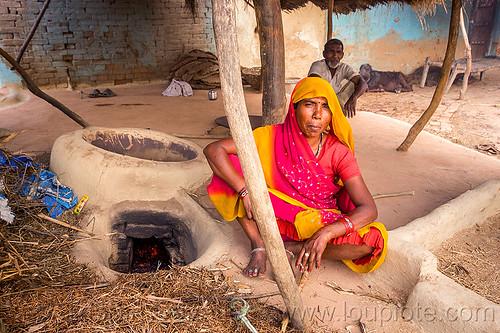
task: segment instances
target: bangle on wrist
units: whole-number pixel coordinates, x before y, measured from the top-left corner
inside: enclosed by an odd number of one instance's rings
[[[245,185],[238,193],[238,196],[241,198],[243,198],[248,195],[248,191]]]
[[[346,236],[351,234],[354,230],[354,225],[351,220],[348,216],[343,216],[337,221],[340,221],[344,226],[346,230],[345,234],[344,235]]]

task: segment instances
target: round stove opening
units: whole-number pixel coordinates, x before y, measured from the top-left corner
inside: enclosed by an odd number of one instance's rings
[[[161,212],[141,210],[142,211],[127,211],[119,214],[111,226],[115,234],[112,238],[112,245],[115,250],[108,260],[109,268],[122,273],[134,273],[153,272],[159,269],[169,269],[172,265],[186,265],[197,259],[197,251],[193,242],[191,233],[185,222],[175,216],[166,212]]]
[[[193,160],[199,155],[195,150],[186,144],[180,141],[159,140],[143,136],[139,132],[135,133],[119,132],[111,130],[91,130],[84,132],[83,137],[84,140],[97,147],[111,152],[127,156],[149,160],[163,162],[179,162]]]

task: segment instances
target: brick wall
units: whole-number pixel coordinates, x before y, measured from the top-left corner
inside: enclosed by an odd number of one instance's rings
[[[73,86],[92,86],[110,84],[142,83],[166,79],[170,68],[181,53],[196,49],[215,52],[215,43],[213,34],[211,4],[211,0],[196,0],[196,8],[194,16],[181,0],[52,0],[35,34],[21,60],[21,65],[39,86],[67,87],[69,74]],[[1,0],[0,11],[0,46],[15,58],[44,4],[44,0]]]

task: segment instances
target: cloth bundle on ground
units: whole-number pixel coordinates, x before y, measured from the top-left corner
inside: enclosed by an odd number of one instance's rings
[[[171,83],[169,85],[162,93],[163,96],[175,97],[176,96],[183,96],[188,97],[193,95],[193,91],[191,86],[187,82],[173,79]]]
[[[284,124],[280,124],[257,128],[253,132],[279,229],[284,241],[290,240],[301,241],[306,239],[323,226],[335,222],[345,214],[355,208],[343,186],[342,182],[360,174],[354,154],[352,130],[342,111],[331,86],[322,78],[310,77],[300,81],[292,94],[292,100]],[[293,105],[305,98],[325,97],[333,114],[329,134],[317,158],[298,126]],[[348,235],[335,238],[329,242],[336,245],[349,244],[360,245],[364,243],[375,248],[372,255],[354,260],[343,260],[347,266],[358,273],[368,273],[378,268],[385,258],[387,234],[385,227],[380,222],[373,222]],[[247,215],[238,194],[225,182],[215,175],[207,189],[210,198],[224,219],[229,221]],[[228,155],[238,173],[243,176],[238,158],[234,155]]]
[[[71,188],[63,185],[58,181],[56,175],[49,171],[41,169],[31,176],[26,181],[25,174],[29,167],[39,167],[40,165],[33,162],[30,157],[23,155],[7,155],[0,150],[0,171],[9,170],[16,172],[21,170],[19,192],[24,195],[28,196],[32,200],[39,200],[44,203],[48,210],[51,217],[56,218],[66,210],[76,205],[77,199]]]

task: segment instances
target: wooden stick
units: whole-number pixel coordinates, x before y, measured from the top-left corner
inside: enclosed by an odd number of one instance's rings
[[[391,197],[403,196],[410,195],[414,195],[415,193],[415,191],[403,191],[405,192],[400,192],[384,194],[375,195],[374,194],[373,199],[377,199]]]
[[[45,286],[43,287],[35,288],[18,291],[4,294],[0,294],[0,298],[23,293],[25,292],[38,291],[45,290],[51,288],[50,286]]]
[[[108,282],[104,282],[100,283],[94,283],[80,284],[76,284],[64,285],[60,287],[77,288],[81,288],[85,290],[90,289],[94,289],[106,287],[112,285]]]
[[[230,262],[231,262],[237,267],[241,270],[243,270],[243,267],[238,264],[231,258],[230,260],[229,258]]]
[[[177,304],[182,304],[184,303],[180,300],[175,299],[171,298],[163,297],[159,297],[152,295],[148,295],[144,297],[145,299],[153,301],[165,301]]]
[[[180,301],[184,303],[189,302],[204,300],[232,300],[234,297],[234,293],[229,296],[221,297],[222,298],[210,297],[199,297],[181,298]],[[281,295],[281,291],[273,291],[275,292],[271,292],[257,295],[251,295],[245,296],[246,295],[237,296],[244,299],[246,300],[249,299],[256,299]]]
[[[466,52],[467,63],[466,64],[466,70],[464,74],[463,80],[462,87],[460,91],[459,99],[461,100],[465,99],[465,95],[467,90],[469,77],[471,72],[472,62],[471,47],[469,42],[467,33],[464,22],[463,11],[463,7],[460,12],[460,30],[461,30],[465,46]]]
[[[326,283],[326,285],[331,287],[336,292],[341,295],[343,294],[354,295],[373,298],[380,300],[388,304],[394,304],[394,301],[390,299],[370,293],[359,293],[352,290],[347,290],[342,288],[334,283]]]
[[[303,292],[302,291],[308,278],[308,276],[309,272],[306,270],[305,269],[301,276],[301,279],[299,283],[298,288],[299,292]],[[281,324],[281,332],[284,333],[286,330],[286,326],[287,328],[290,318],[288,312],[286,312],[283,317]]]
[[[440,105],[451,69],[454,62],[455,53],[459,31],[459,19],[462,6],[461,0],[452,0],[452,6],[447,47],[439,80],[431,101],[430,104],[426,110],[410,129],[405,139],[396,150],[406,152],[429,121],[439,105]]]
[[[0,269],[2,269],[2,268],[10,266],[13,262],[14,259],[11,254],[7,252],[9,259],[8,261],[3,263],[3,264],[0,265]]]
[[[118,234],[118,232],[112,232],[114,233],[109,233],[88,237],[72,240],[72,242],[76,242],[88,240],[93,239],[104,237],[105,237],[113,235]]]
[[[425,64],[424,63],[423,71],[420,83],[420,87],[423,88],[424,88],[426,80],[428,74],[429,68],[431,64],[430,57],[426,57]]]
[[[60,234],[56,235],[56,234],[50,232],[46,232],[37,230],[30,227],[25,226],[24,229],[32,232],[44,235],[53,237],[57,239],[59,239],[58,235],[59,236],[61,236]]]
[[[198,139],[215,139],[213,140],[220,139],[225,139],[231,136],[223,135],[210,135],[212,134],[198,135],[183,134],[173,133],[168,133],[171,135],[179,138]]]
[[[280,291],[273,291],[275,292],[271,292],[257,295],[245,296],[240,296],[241,298],[246,299],[257,299],[261,298],[270,297],[278,295],[282,294],[281,293]]]
[[[22,131],[15,132],[4,138],[0,140],[0,144],[6,143],[13,138],[19,134],[23,133],[23,132],[27,130],[20,130]]]
[[[279,232],[260,161],[245,103],[242,84],[236,27],[235,0],[212,0],[213,23],[216,45],[219,59],[221,86],[225,111],[238,154],[254,211],[255,219],[262,237],[275,278],[282,295],[284,303],[291,314],[294,327],[299,330],[304,330],[306,326],[302,317],[304,308],[301,297],[294,279],[292,270],[288,262],[283,243]],[[284,79],[277,76],[275,86],[280,86],[279,82],[283,81],[283,105],[284,103]],[[276,13],[276,17],[280,18],[281,25],[281,13]],[[279,11],[279,4],[276,2],[271,5],[277,5]],[[277,91],[282,89],[275,88],[270,90]],[[276,57],[284,55],[276,53]],[[264,78],[267,72],[263,72]],[[282,97],[276,96],[277,100]]]
[[[302,291],[308,278],[309,271],[305,270],[304,271],[302,274],[300,282],[298,286],[299,292],[303,292]]]
[[[17,250],[9,241],[9,239],[8,241],[0,231],[0,235],[7,243],[12,249],[22,262],[26,265],[28,265],[27,263],[22,257]]]
[[[41,213],[40,212],[37,216],[48,221],[74,230],[85,233],[91,236],[95,236],[95,235],[89,232],[79,228],[73,226],[66,223],[52,218]]]
[[[11,243],[18,244],[33,245],[37,245],[38,247],[39,243],[40,242],[33,242],[17,241],[10,241]]]
[[[214,267],[216,268],[211,268],[207,270],[209,271],[225,271],[231,269],[231,267]]]
[[[51,0],[46,0],[31,30],[23,44],[16,58],[16,62],[18,62],[19,63],[25,51],[38,27],[40,22],[43,17],[45,12],[49,5],[50,1]]]

